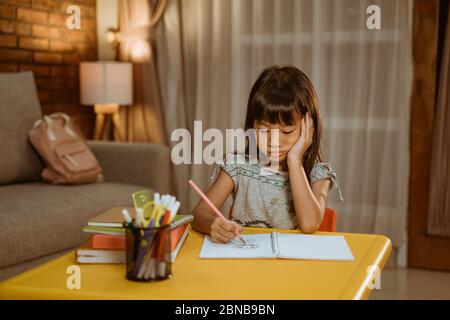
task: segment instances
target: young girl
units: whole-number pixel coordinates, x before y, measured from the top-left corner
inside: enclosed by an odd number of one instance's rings
[[[334,184],[342,197],[336,176],[328,164],[323,162],[320,146],[322,131],[318,99],[312,83],[303,72],[293,66],[281,67],[274,66],[264,70],[252,88],[248,102],[245,130],[255,129],[255,139],[258,151],[270,161],[270,168],[261,161],[250,161],[251,156],[244,154],[227,154],[224,161],[217,162],[221,169],[217,179],[206,195],[219,209],[232,192],[233,202],[229,220],[219,219],[204,201],[200,201],[193,211],[194,217],[193,227],[198,231],[209,234],[213,242],[226,243],[240,235],[243,226],[290,229],[300,229],[305,233],[314,233],[321,225],[325,211],[327,194]],[[272,130],[278,130],[278,139],[272,139]]]

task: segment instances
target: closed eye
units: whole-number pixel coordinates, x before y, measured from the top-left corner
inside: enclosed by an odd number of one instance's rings
[[[293,130],[291,131],[282,131],[283,134],[287,134],[287,135],[292,133],[295,131]]]

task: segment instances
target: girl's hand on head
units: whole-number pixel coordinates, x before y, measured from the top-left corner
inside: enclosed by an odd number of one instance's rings
[[[301,123],[301,134],[298,140],[290,150],[287,156],[288,158],[288,162],[298,162],[302,163],[304,155],[313,142],[314,129],[314,125],[313,120],[308,112],[305,117],[302,118]]]
[[[224,218],[217,217],[211,225],[211,230],[210,234],[213,242],[220,243],[227,243],[232,240],[241,233],[242,229],[238,224],[232,221],[223,219]]]

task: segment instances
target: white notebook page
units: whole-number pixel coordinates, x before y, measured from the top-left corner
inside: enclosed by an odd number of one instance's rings
[[[278,257],[282,258],[295,259],[323,260],[354,261],[354,257],[344,237],[345,236],[324,236],[289,234],[285,234],[277,233],[279,252]]]
[[[224,244],[215,243],[211,241],[209,236],[206,236],[200,253],[200,258],[273,258],[274,256],[272,251],[271,234],[256,234],[254,235],[243,235],[244,240],[249,241],[252,243],[258,244],[258,247],[250,249],[246,248],[240,248],[239,240],[234,240],[228,243]]]

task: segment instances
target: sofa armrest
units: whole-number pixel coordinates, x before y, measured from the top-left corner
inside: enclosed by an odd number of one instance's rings
[[[88,141],[89,146],[98,160],[103,170],[103,174],[106,182],[118,182],[146,186],[157,192],[164,193],[170,193],[172,190],[172,180],[171,169],[170,152],[168,147],[162,145],[138,143],[122,143],[108,142]]]

